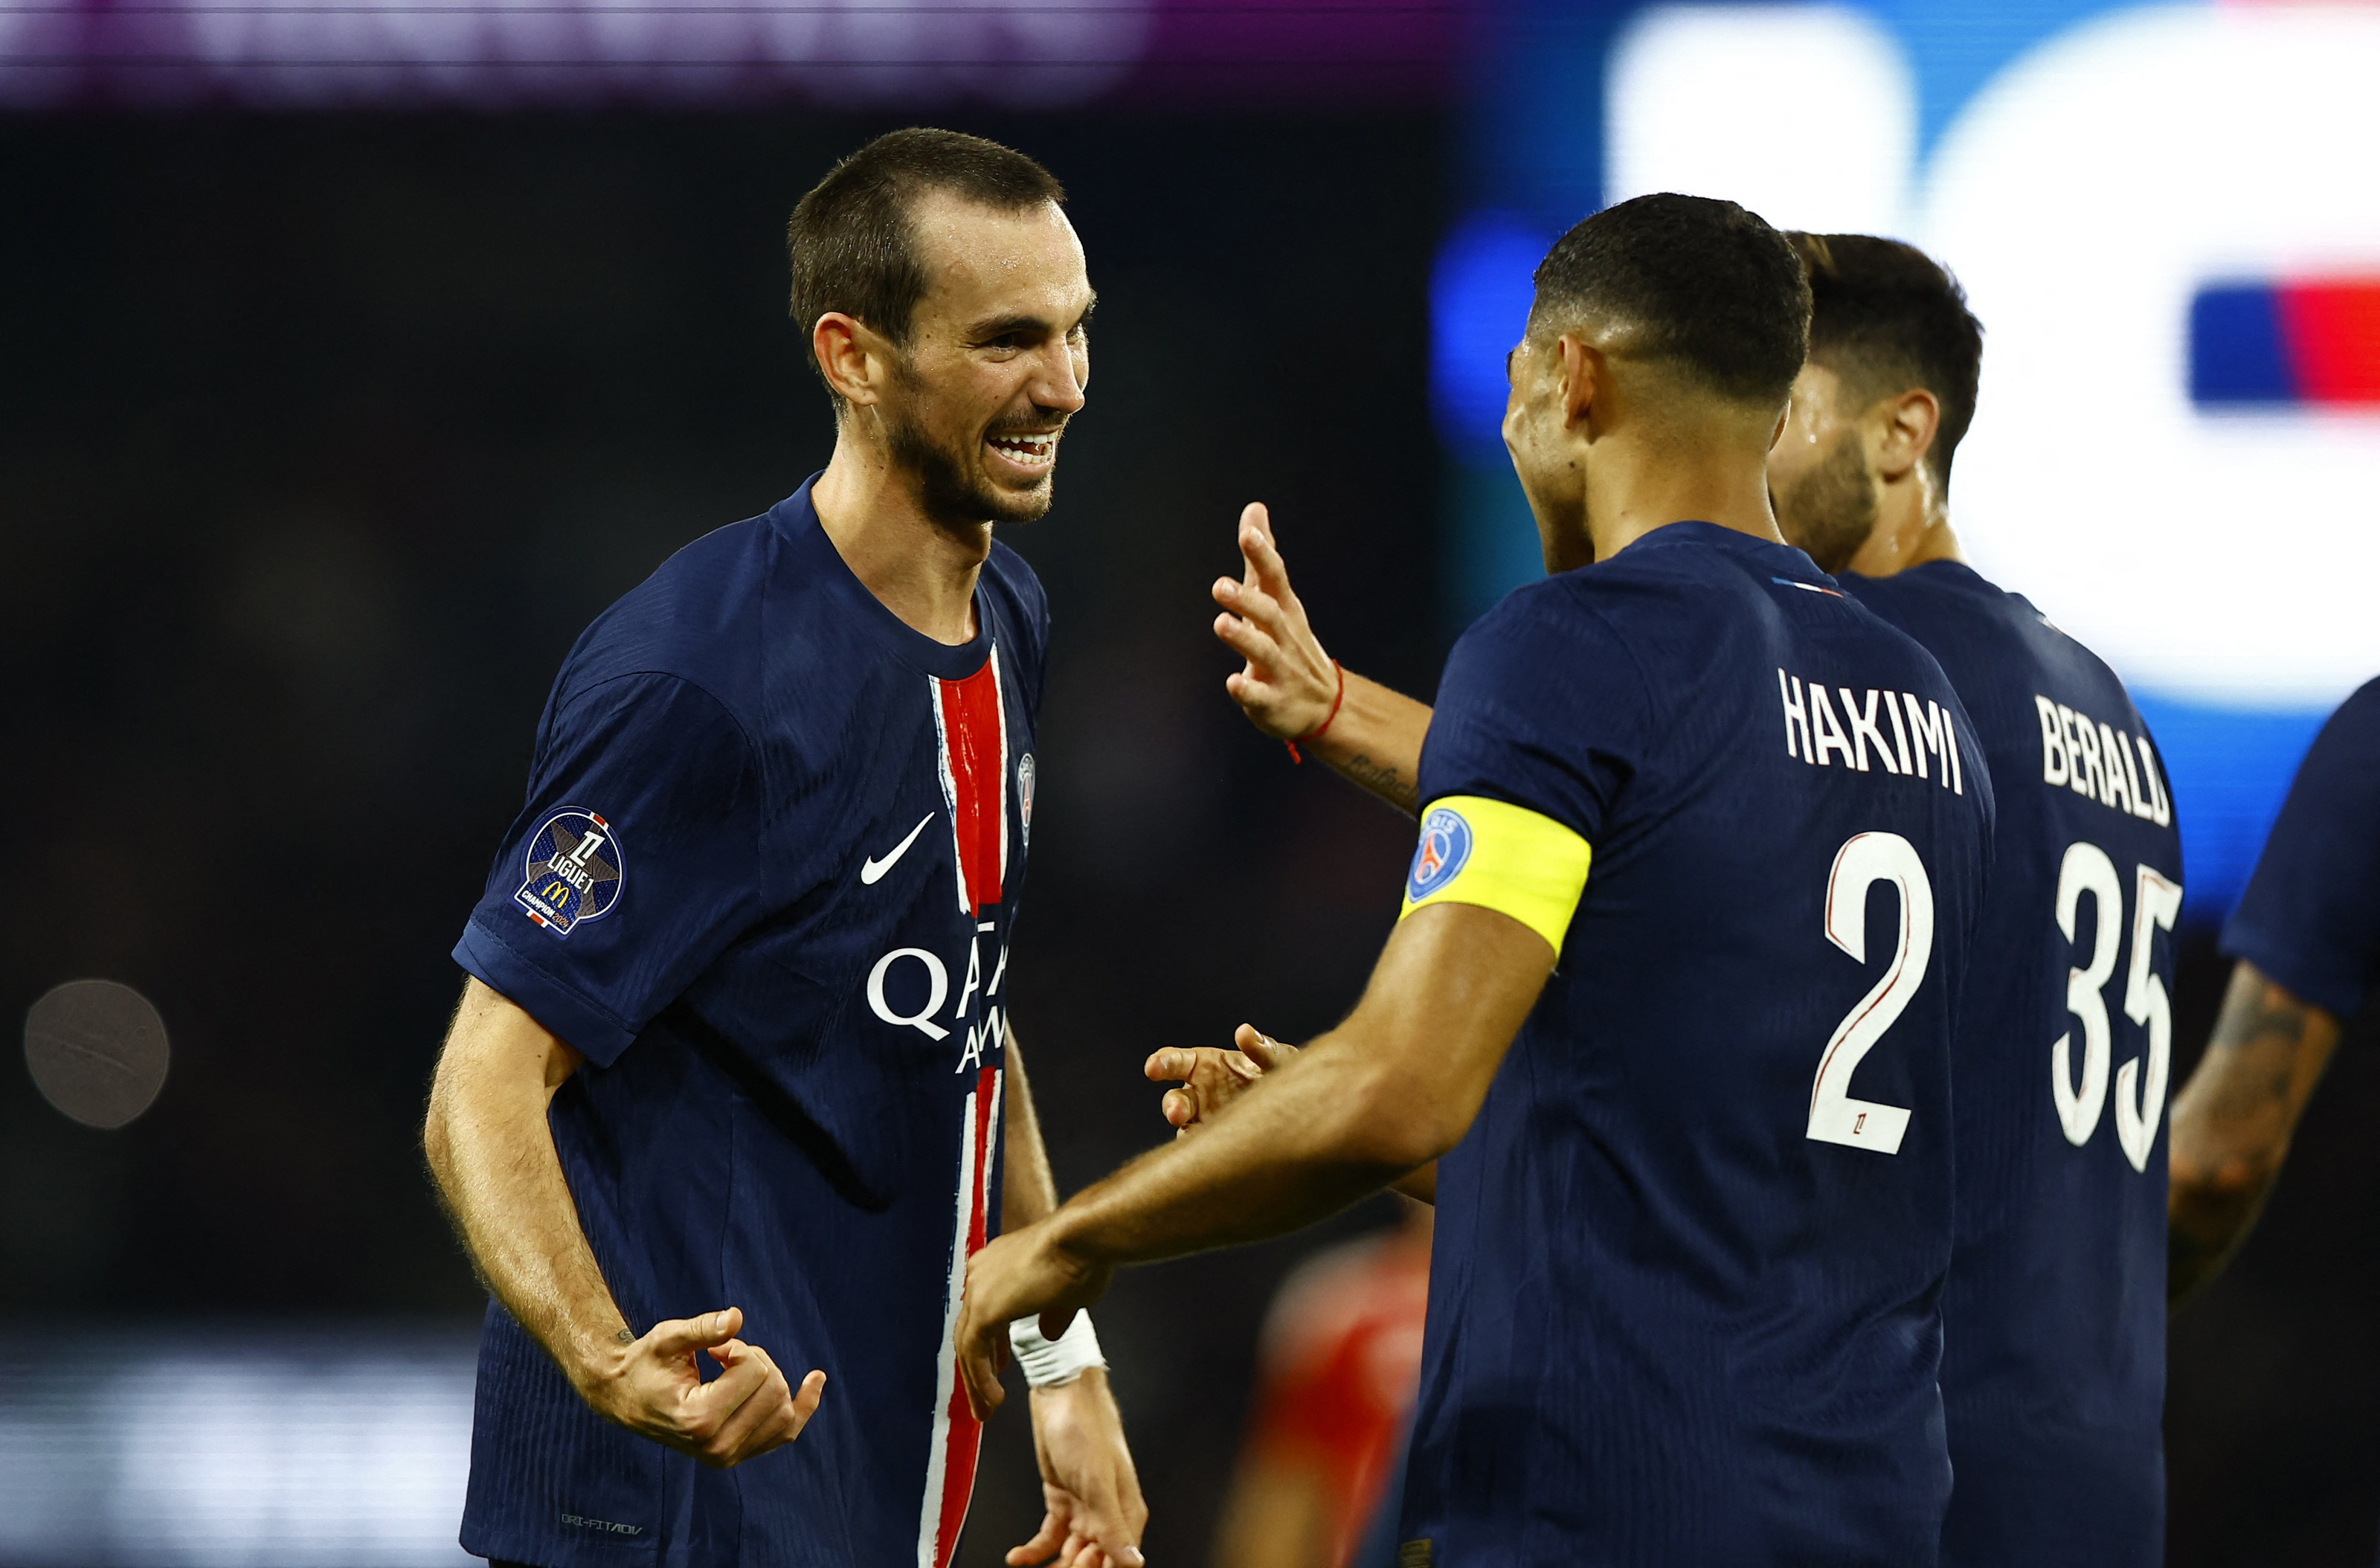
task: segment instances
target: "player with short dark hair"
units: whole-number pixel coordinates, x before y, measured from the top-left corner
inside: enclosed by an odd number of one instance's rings
[[[2331,1057],[2344,1022],[2362,1009],[2380,982],[2380,680],[2357,689],[2326,721],[2303,760],[2243,896],[2223,930],[2221,947],[2236,965],[2209,1044],[2173,1106],[2169,1296],[2178,1303],[2212,1281],[2246,1239],[2281,1173],[2296,1126]]]
[[[1536,520],[1550,579],[1518,590],[1467,632],[1451,658],[1419,766],[1422,828],[1401,918],[1354,1014],[1186,1137],[1147,1156],[973,1259],[961,1341],[970,1389],[988,1405],[1005,1318],[1044,1309],[1043,1331],[1101,1292],[1115,1267],[1292,1230],[1434,1161],[1438,1223],[1422,1381],[1402,1513],[1405,1562],[1929,1562],[1950,1484],[1937,1383],[1939,1295],[1953,1229],[1949,1042],[1990,842],[1990,785],[1965,716],[1931,657],[1833,588],[1775,532],[1764,468],[1806,341],[1807,282],[1785,240],[1734,203],[1664,194],[1619,204],[1572,230],[1543,265],[1526,336],[1512,354],[1505,439]]]
[[[1049,1213],[1056,1198],[1007,1008],[1008,950],[1031,823],[1048,609],[1034,574],[992,532],[1048,509],[1059,438],[1084,399],[1092,291],[1057,182],[1020,152],[946,131],[903,130],[852,153],[803,201],[791,225],[796,313],[837,414],[833,459],[787,501],[689,544],[593,623],[568,655],[540,724],[528,796],[455,953],[471,978],[436,1071],[424,1142],[442,1195],[492,1296],[482,1344],[463,1546],[480,1556],[556,1568],[613,1562],[623,1550],[666,1568],[740,1563],[948,1567],[971,1499],[980,1428],[955,1380],[953,1337],[965,1258],[1001,1228]],[[1053,1344],[1021,1326],[1049,1517],[1012,1561],[1135,1565],[1145,1510],[1087,1321]],[[771,1351],[819,1367],[791,1388]]]
[[[2020,596],[1996,587],[1965,564],[1947,512],[1951,459],[1975,407],[1983,334],[1954,278],[1915,247],[1875,237],[1796,235],[1815,297],[1811,359],[1769,468],[1781,528],[1851,594],[1932,650],[1968,708],[1997,785],[1998,850],[1974,954],[1952,1082],[1960,1132],[1959,1246],[1944,1297],[1943,1393],[1956,1483],[1942,1543],[1945,1568],[2152,1568],[2164,1561],[2166,1109],[2183,866],[2173,806],[2147,726],[2116,673]]]
[[[1813,440],[1810,430],[1791,428],[1771,466],[1782,528],[1825,570],[1881,577],[1896,565],[1878,553],[1923,536],[1906,529],[1880,528],[1879,483],[1929,518],[1945,513],[1954,455],[1972,422],[1979,389],[1984,333],[1957,282],[1933,259],[1906,243],[1868,235],[1791,235],[1812,275],[1814,311],[1809,365],[1799,384],[1804,410],[1834,409],[1848,417],[1922,391],[1930,401],[1930,441],[1895,426],[1893,454],[1872,463],[1868,437],[1850,438],[1847,426],[1831,444]],[[1924,405],[1895,401],[1896,417],[1907,419]],[[1915,449],[1913,464],[1903,468],[1904,447]]]
[[[1960,1247],[1944,1296],[1943,1393],[1955,1481],[1942,1543],[1946,1565],[2153,1564],[2163,1560],[2163,1112],[2181,866],[2170,800],[2145,726],[2118,678],[2095,656],[1962,564],[1947,513],[1947,476],[1976,401],[1983,334],[1954,279],[1913,246],[1872,237],[1792,235],[1813,286],[1811,347],[1768,470],[1781,531],[1854,597],[1928,648],[1966,702],[1997,787],[1997,853],[1954,1057]],[[1249,578],[1216,586],[1229,611],[1217,628],[1250,662],[1232,689],[1261,728],[1296,737],[1321,722],[1339,678],[1297,605],[1261,513],[1243,523]],[[1348,675],[1342,717],[1306,746],[1363,784],[1404,775],[1429,710]],[[1187,1080],[1165,1103],[1177,1125],[1196,1123],[1283,1049],[1245,1030],[1242,1052],[1160,1052],[1149,1076]]]

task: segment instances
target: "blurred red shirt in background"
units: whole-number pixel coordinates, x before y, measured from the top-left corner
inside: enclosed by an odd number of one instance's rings
[[[1381,1501],[1417,1385],[1427,1298],[1432,1210],[1408,1202],[1406,1222],[1394,1230],[1331,1249],[1306,1262],[1285,1281],[1267,1319],[1254,1419],[1222,1515],[1214,1555],[1217,1568],[1344,1568]]]

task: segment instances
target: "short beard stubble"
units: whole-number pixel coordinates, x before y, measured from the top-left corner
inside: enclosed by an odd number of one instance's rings
[[[1780,529],[1788,542],[1803,550],[1822,571],[1831,576],[1844,572],[1873,533],[1879,517],[1859,430],[1846,430],[1823,459],[1797,481],[1782,491],[1772,488],[1772,500]]]
[[[1032,523],[1047,513],[1054,496],[1054,473],[1024,494],[1002,492],[968,465],[962,455],[936,440],[911,413],[924,395],[923,383],[905,362],[895,370],[905,395],[900,407],[882,412],[891,461],[918,475],[921,503],[929,520],[948,532],[965,532],[988,520],[995,525]],[[997,425],[988,434],[1000,433]]]

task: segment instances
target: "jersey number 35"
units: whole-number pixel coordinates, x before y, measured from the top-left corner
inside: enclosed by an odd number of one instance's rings
[[[2069,943],[2075,942],[2080,900],[2086,892],[2095,900],[2095,930],[2088,966],[2069,968],[2066,1006],[2082,1027],[2082,1083],[2074,1085],[2070,1027],[2051,1046],[2050,1084],[2062,1129],[2070,1143],[2081,1148],[2093,1136],[2105,1105],[2112,1051],[2110,1022],[2103,990],[2115,970],[2123,917],[2123,889],[2110,857],[2095,845],[2076,841],[2064,853],[2057,893],[2056,922]],[[2183,898],[2181,887],[2143,863],[2136,870],[2124,1013],[2133,1023],[2146,1026],[2145,1072],[2141,1057],[2129,1060],[2116,1070],[2116,1136],[2134,1170],[2146,1171],[2167,1098],[2172,1028],[2170,1003],[2163,979],[2152,970],[2154,932],[2172,930]]]

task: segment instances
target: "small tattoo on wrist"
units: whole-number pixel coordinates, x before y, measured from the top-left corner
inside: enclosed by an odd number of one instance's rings
[[[630,1344],[635,1343],[637,1337],[630,1328],[625,1326],[616,1331],[614,1338],[616,1343],[623,1344]]]

